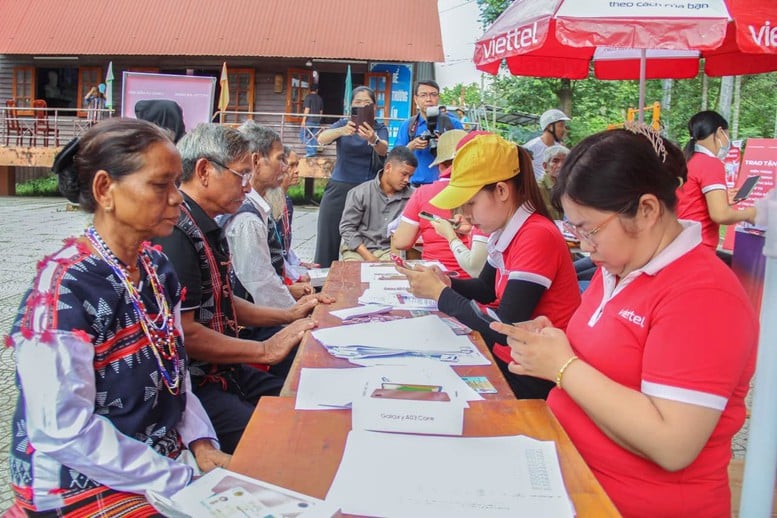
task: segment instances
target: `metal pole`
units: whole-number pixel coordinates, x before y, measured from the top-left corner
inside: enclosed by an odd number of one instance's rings
[[[646,49],[640,49],[640,69],[639,90],[638,121],[643,124],[644,121],[645,92],[646,86]]]
[[[777,337],[777,325],[774,313],[777,306],[777,192],[771,191],[768,195],[768,222],[772,228],[767,230],[763,254],[767,256],[760,324],[761,324],[753,399],[753,406],[750,423],[739,515],[743,517],[768,517],[772,515],[773,498],[777,465],[777,408],[771,399],[777,391],[777,348],[775,344]]]

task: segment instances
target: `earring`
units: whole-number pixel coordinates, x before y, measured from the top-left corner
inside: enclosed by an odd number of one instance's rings
[[[105,211],[109,213],[113,211],[113,207],[114,206],[110,205],[105,208]]]

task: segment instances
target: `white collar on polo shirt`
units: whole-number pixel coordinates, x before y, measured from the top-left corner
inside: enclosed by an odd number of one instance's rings
[[[697,152],[707,155],[714,158],[718,158],[717,157],[712,151],[705,147],[699,144],[695,144],[694,147],[694,151]]]
[[[516,211],[503,229],[495,231],[489,238],[489,248],[493,248],[497,252],[503,253],[507,248],[524,223],[533,212],[529,210],[524,203]]]

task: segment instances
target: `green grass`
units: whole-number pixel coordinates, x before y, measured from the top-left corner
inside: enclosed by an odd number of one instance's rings
[[[16,194],[19,196],[43,196],[60,197],[61,195],[57,186],[57,175],[51,175],[46,177],[31,180],[20,184],[16,184]]]
[[[295,205],[301,205],[308,202],[304,196],[304,184],[305,180],[301,178],[300,184],[295,186],[291,186],[288,191],[288,194]],[[322,197],[327,181],[326,179],[314,179],[314,187],[313,200],[317,203],[319,203]]]

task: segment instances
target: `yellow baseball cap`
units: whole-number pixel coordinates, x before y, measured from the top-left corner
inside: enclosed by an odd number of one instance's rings
[[[515,176],[520,172],[518,154],[516,145],[493,133],[481,133],[466,141],[460,143],[461,147],[455,153],[449,185],[429,201],[431,204],[442,209],[451,209],[462,206],[480,191],[484,186],[509,179]]]

